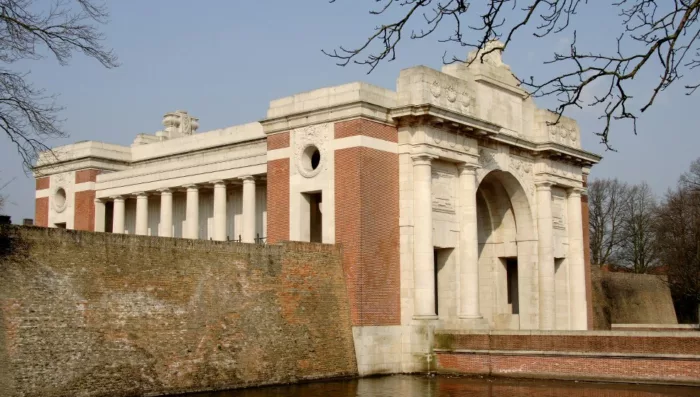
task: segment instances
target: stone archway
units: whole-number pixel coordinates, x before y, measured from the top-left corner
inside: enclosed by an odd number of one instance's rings
[[[536,328],[535,318],[536,308],[533,304],[532,294],[537,292],[537,277],[535,265],[537,261],[537,240],[535,232],[535,222],[526,191],[516,177],[508,172],[494,169],[482,179],[477,190],[477,229],[479,253],[478,264],[479,268],[480,312],[494,329],[523,329]]]

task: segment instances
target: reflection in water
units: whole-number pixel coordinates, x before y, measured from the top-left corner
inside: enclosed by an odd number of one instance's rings
[[[461,377],[396,375],[392,376],[341,381],[323,382],[285,386],[245,389],[223,392],[191,394],[186,397],[326,397],[387,397],[391,396],[412,397],[454,397],[458,396],[481,397],[619,397],[652,397],[671,396],[694,397],[700,395],[700,388],[684,387],[570,382],[478,379]]]

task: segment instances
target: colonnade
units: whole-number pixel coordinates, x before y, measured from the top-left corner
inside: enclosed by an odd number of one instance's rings
[[[113,200],[113,208],[112,233],[125,233],[125,201],[128,197],[135,196],[136,200],[136,218],[134,234],[139,235],[148,235],[148,201],[160,195],[160,226],[157,235],[161,237],[173,237],[173,191],[184,189],[186,193],[186,213],[185,224],[182,237],[192,239],[200,239],[199,226],[199,197],[200,189],[207,187],[213,187],[213,240],[222,241],[227,239],[227,181],[218,180],[205,184],[192,184],[170,188],[165,188],[150,192],[137,192],[127,195],[112,196],[108,199]],[[242,226],[241,241],[247,243],[254,243],[256,236],[256,182],[254,176],[245,176],[241,178],[243,191]],[[105,231],[105,209],[106,199],[95,199],[95,231]]]
[[[436,319],[435,304],[435,286],[432,205],[432,161],[437,157],[427,154],[412,155],[413,165],[413,227],[414,319]],[[459,249],[458,261],[459,277],[458,317],[462,319],[480,319],[477,214],[476,196],[478,187],[477,174],[478,165],[464,163],[458,166],[459,176],[458,193]],[[552,206],[552,182],[537,183],[537,217],[539,304],[539,329],[555,329],[556,307],[554,249]],[[567,257],[569,272],[569,292],[571,320],[570,329],[587,330],[587,309],[585,286],[585,270],[583,256],[583,236],[581,206],[581,188],[569,188],[567,197],[569,242]]]

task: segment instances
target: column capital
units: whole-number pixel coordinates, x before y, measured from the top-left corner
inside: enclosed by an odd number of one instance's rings
[[[414,165],[431,165],[432,161],[438,158],[438,156],[433,155],[425,153],[421,153],[417,154],[412,154],[411,157]]]
[[[457,168],[461,175],[462,174],[464,173],[469,174],[475,174],[478,169],[482,167],[477,164],[469,163],[462,162],[457,164]]]
[[[134,193],[135,196],[140,197],[147,197],[148,195],[148,193],[144,191],[142,191]]]
[[[111,199],[114,201],[124,201],[124,197],[120,195],[115,195],[117,196],[110,196],[110,200]]]
[[[157,189],[157,190],[161,195],[166,194],[172,194],[172,189],[170,188],[160,188],[162,189]]]
[[[216,180],[215,180],[208,182],[211,184],[216,186],[219,185],[224,185],[224,186],[228,183],[224,180],[220,179]]]
[[[252,175],[245,175],[238,178],[244,182],[242,183],[249,183],[253,182],[254,183],[256,178]]]
[[[554,184],[553,182],[547,181],[541,181],[535,183],[537,192],[538,191],[547,191],[551,190],[551,189]]]
[[[104,203],[105,201],[105,199],[101,198],[95,198],[94,201],[96,203]]]
[[[188,190],[188,191],[193,190],[197,190],[199,189],[199,185],[197,184],[187,184],[182,186]]]
[[[587,190],[581,187],[574,187],[572,188],[567,189],[568,196],[571,197],[580,196]]]

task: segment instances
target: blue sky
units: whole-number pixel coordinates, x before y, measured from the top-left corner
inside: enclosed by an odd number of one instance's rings
[[[72,136],[53,144],[59,145],[84,140],[93,140],[129,145],[137,133],[152,133],[160,129],[163,113],[183,108],[200,119],[200,132],[263,119],[270,100],[308,90],[360,80],[394,89],[400,69],[423,64],[439,70],[443,51],[453,49],[431,40],[402,42],[396,62],[382,64],[369,76],[366,68],[354,65],[342,68],[320,51],[342,44],[350,47],[361,42],[380,21],[366,13],[376,3],[372,0],[342,0],[330,5],[326,0],[272,1],[263,2],[215,0],[194,3],[182,0],[121,0],[109,3],[110,22],[101,28],[107,37],[106,44],[115,50],[121,63],[119,68],[107,70],[93,60],[76,53],[68,67],[61,67],[52,58],[28,63],[33,84],[59,96],[59,102],[63,107],[64,128]],[[592,170],[593,177],[616,177],[632,183],[646,181],[661,196],[700,154],[700,136],[697,131],[700,94],[688,97],[679,86],[664,93],[639,123],[637,137],[627,125],[617,125],[610,138],[618,152],[607,152],[592,132],[600,125],[591,109],[569,114],[580,122],[584,149],[604,155],[604,160]],[[11,183],[2,192],[10,197],[4,210],[15,222],[34,217],[34,181],[21,170],[21,160],[3,135],[0,139],[0,180]],[[504,59],[519,76],[546,76],[540,73],[556,70],[556,66],[544,67],[542,61],[550,58],[553,49],[565,49],[570,36],[556,36],[546,40],[518,39],[504,55]],[[590,5],[579,12],[578,21],[580,45],[606,43],[617,34],[616,17],[597,6]],[[641,88],[655,73],[647,73],[634,82]],[[552,102],[538,101],[541,106]]]

